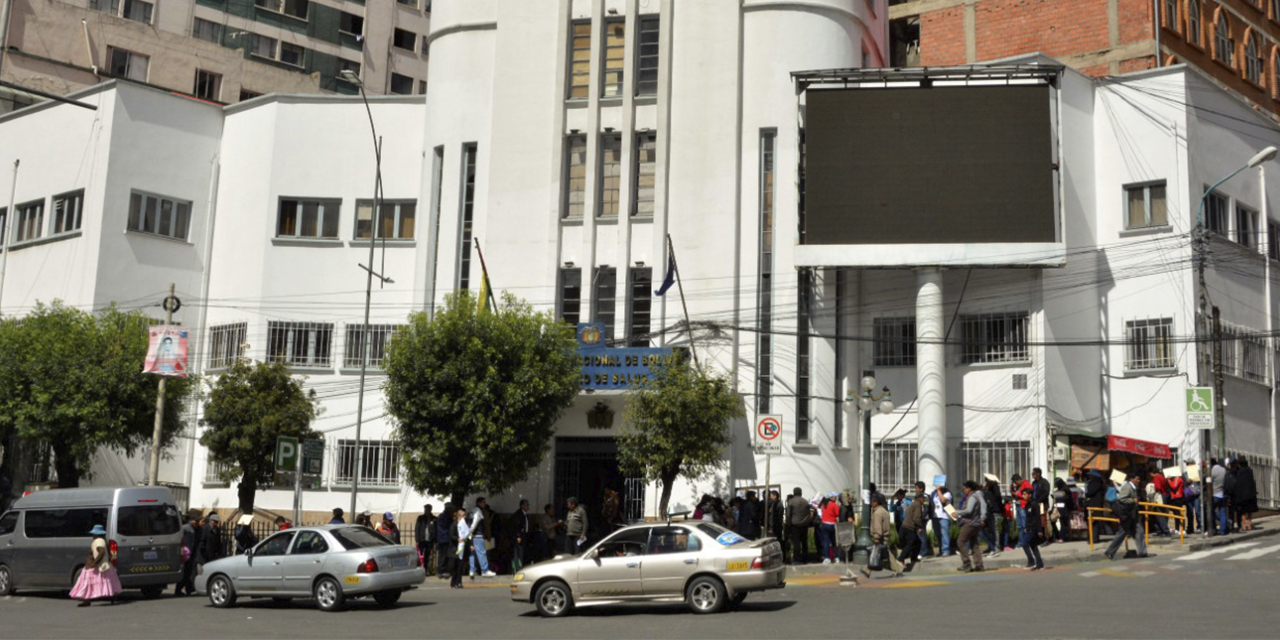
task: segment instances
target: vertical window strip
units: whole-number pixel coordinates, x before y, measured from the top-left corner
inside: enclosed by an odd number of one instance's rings
[[[586,137],[581,135],[571,135],[566,138],[565,149],[563,208],[563,217],[580,219],[584,215],[585,209],[586,185],[586,158],[587,150]]]
[[[606,266],[596,267],[593,282],[593,321],[605,324],[605,340],[613,340],[615,335],[616,305],[617,285],[616,268]]]
[[[570,49],[569,54],[567,98],[571,100],[580,99],[585,99],[589,97],[591,29],[591,21],[574,21],[570,27]]]
[[[625,48],[625,19],[611,19],[605,21],[605,36],[603,49],[601,98],[617,98],[622,97],[624,84]]]
[[[812,271],[808,269],[801,269],[798,274],[796,368],[795,400],[796,406],[796,441],[804,443],[810,442],[810,386],[811,344],[810,310],[811,290],[813,282]]]
[[[838,269],[835,274],[836,282],[836,335],[834,359],[834,371],[833,380],[840,380],[844,374],[845,364],[843,341],[838,339],[844,335],[844,322],[848,312],[846,302],[847,272],[842,269]],[[838,399],[834,411],[834,423],[833,446],[839,448],[844,447],[844,412]]]
[[[476,161],[477,147],[475,143],[463,144],[462,173],[462,183],[458,256],[458,266],[457,289],[466,290],[470,288],[471,266],[471,248],[473,233],[474,202],[476,179]]]
[[[653,287],[651,267],[637,267],[630,269],[630,292],[628,325],[629,346],[636,347],[650,347],[651,316]]]
[[[657,95],[658,79],[660,24],[660,18],[656,16],[644,16],[639,19],[637,38],[636,87],[635,91],[637,96],[653,96]]]
[[[620,191],[622,160],[621,135],[609,134],[601,137],[600,141],[599,166],[599,178],[600,187],[598,191],[599,197],[596,213],[599,217],[617,218],[619,212],[620,204]]]
[[[756,408],[758,414],[768,414],[771,408],[772,368],[772,302],[774,209],[774,191],[775,169],[774,157],[776,136],[775,130],[762,130],[760,136],[759,181],[759,258],[757,296],[757,359]]]
[[[559,270],[559,318],[570,325],[576,326],[581,321],[581,293],[582,289],[580,268],[564,267]]]
[[[656,132],[642,132],[636,135],[635,144],[631,215],[639,217],[653,217],[656,188]]]

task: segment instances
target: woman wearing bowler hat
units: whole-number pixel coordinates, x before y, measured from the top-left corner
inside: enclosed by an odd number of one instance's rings
[[[90,548],[90,554],[70,594],[71,598],[81,600],[80,607],[88,607],[93,599],[109,598],[113,604],[116,596],[122,589],[116,570],[109,557],[107,543],[105,539],[106,532],[102,524],[95,525],[89,533],[93,538]]]

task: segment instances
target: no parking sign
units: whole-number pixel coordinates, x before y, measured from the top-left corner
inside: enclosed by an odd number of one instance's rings
[[[770,455],[777,455],[782,453],[782,415],[763,415],[758,418],[755,431],[755,447],[757,452]]]

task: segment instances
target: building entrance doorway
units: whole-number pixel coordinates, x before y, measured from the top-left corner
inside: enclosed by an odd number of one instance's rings
[[[563,514],[568,497],[577,497],[588,514],[588,536],[591,541],[598,540],[613,530],[619,524],[643,519],[645,481],[641,478],[629,477],[622,472],[618,463],[616,439],[609,437],[556,437],[555,442],[555,477],[553,499],[556,513]],[[618,515],[615,523],[607,523],[604,515],[606,488],[618,492]]]

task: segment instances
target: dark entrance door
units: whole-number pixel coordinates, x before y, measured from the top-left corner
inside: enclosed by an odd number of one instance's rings
[[[555,478],[553,498],[556,512],[563,514],[567,498],[575,496],[587,511],[590,541],[597,541],[613,529],[604,522],[603,511],[606,487],[619,494],[620,516],[625,520],[639,519],[640,514],[631,512],[643,506],[643,494],[637,500],[634,495],[637,484],[643,489],[643,483],[628,479],[621,471],[617,459],[616,439],[609,437],[558,437],[555,441]]]

